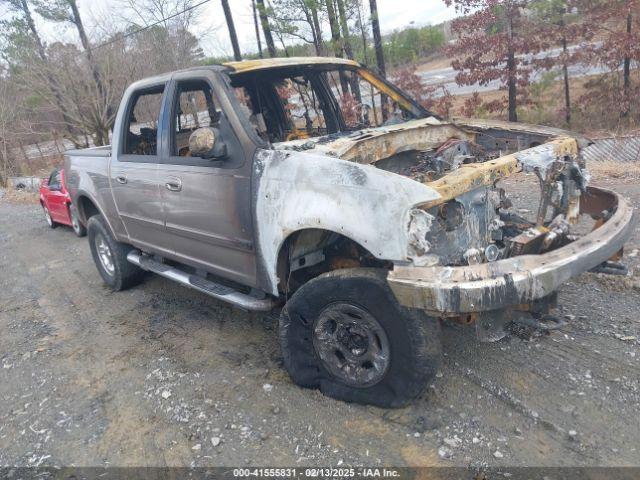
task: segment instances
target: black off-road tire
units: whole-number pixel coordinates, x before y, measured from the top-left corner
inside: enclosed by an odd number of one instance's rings
[[[69,216],[71,220],[74,233],[77,237],[83,237],[87,235],[87,230],[85,226],[80,222],[77,210],[74,205],[70,204],[68,208],[69,208]]]
[[[442,351],[439,320],[419,311],[400,306],[387,284],[385,271],[359,268],[332,271],[315,278],[304,285],[290,298],[280,316],[279,337],[285,366],[294,382],[304,388],[319,388],[323,394],[343,401],[374,405],[385,408],[404,406],[420,395],[434,377],[441,363]],[[339,309],[341,305],[352,305],[373,317],[384,331],[388,347],[389,361],[384,374],[376,383],[369,385],[354,385],[331,373],[319,355],[313,341],[320,342],[314,330],[321,315],[328,308]]]
[[[94,215],[89,220],[87,225],[88,237],[92,256],[99,272],[105,283],[114,291],[119,291],[127,289],[140,283],[143,279],[145,271],[127,261],[126,256],[133,248],[132,246],[118,242],[113,238],[107,225],[104,219],[101,215]],[[109,249],[112,269],[112,272],[106,267],[98,251],[97,243],[102,243],[102,245]]]

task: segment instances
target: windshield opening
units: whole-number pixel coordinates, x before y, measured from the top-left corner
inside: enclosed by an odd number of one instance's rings
[[[393,100],[360,74],[357,70],[337,69],[302,68],[295,71],[291,69],[264,71],[232,76],[232,84],[244,112],[260,136],[267,141],[275,143],[319,137],[332,134],[346,133],[369,128],[395,124],[416,118],[414,114]]]

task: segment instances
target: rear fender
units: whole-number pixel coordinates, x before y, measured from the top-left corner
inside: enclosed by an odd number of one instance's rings
[[[75,199],[69,205],[73,204],[76,206],[81,222],[86,226],[89,220],[86,215],[85,207],[86,207],[84,202],[90,202],[103,218],[113,238],[119,239],[118,238],[108,216],[104,212],[97,201],[88,192],[80,190],[75,197]]]

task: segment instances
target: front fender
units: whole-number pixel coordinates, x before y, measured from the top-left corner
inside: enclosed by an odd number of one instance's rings
[[[433,201],[441,197],[434,189],[404,177],[366,165],[361,165],[331,157],[291,151],[258,150],[254,159],[253,186],[258,252],[266,289],[277,296],[277,260],[279,251],[286,238],[293,232],[308,228],[323,229],[339,233],[363,246],[377,258],[397,262],[407,261],[409,211],[415,205]]]

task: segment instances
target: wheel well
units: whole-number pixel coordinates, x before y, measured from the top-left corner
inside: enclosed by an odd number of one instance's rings
[[[341,234],[332,231],[321,229],[305,229],[291,233],[283,243],[278,255],[277,266],[277,272],[279,280],[278,288],[280,292],[290,294],[308,281],[326,272],[348,268],[365,267],[391,268],[391,264],[377,259],[365,248],[357,242]]]
[[[89,198],[85,196],[80,196],[77,201],[79,214],[85,225],[92,216],[100,214],[100,212],[93,202]]]

